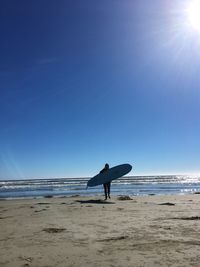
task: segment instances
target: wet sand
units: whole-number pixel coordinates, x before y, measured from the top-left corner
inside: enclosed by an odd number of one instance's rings
[[[18,200],[0,200],[0,266],[35,266],[49,267],[54,266],[111,266],[116,267],[123,266],[200,266],[200,240],[199,236],[200,230],[200,195],[190,195],[181,196],[162,196],[132,197],[132,200],[119,200],[117,196],[106,202],[102,201],[104,197],[78,197],[30,199]]]

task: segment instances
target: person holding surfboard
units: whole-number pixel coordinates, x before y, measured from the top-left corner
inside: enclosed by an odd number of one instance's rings
[[[108,196],[110,199],[110,188],[111,182],[110,181],[108,182],[103,184],[104,188],[105,199],[106,201]],[[109,165],[107,162],[104,167],[100,172],[100,173],[104,173],[109,170]]]
[[[110,168],[109,167],[108,163],[106,163],[103,169],[96,175],[90,179],[87,183],[87,187],[92,187],[97,186],[103,184],[104,187],[105,199],[106,200],[108,196],[110,199],[110,189],[111,183],[112,181],[124,176],[126,174],[130,172],[132,168],[133,167],[129,164],[124,164],[118,165],[114,167]]]

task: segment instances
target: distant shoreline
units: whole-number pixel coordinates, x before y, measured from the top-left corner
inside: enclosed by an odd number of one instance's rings
[[[90,178],[62,178],[60,179],[38,179],[26,180],[0,181],[0,198],[27,198],[55,196],[71,196],[75,195],[88,196],[95,196],[103,194],[103,189],[102,185],[87,188],[87,182]],[[191,193],[200,192],[200,177],[186,176],[177,176],[175,175],[171,176],[125,176],[116,180],[112,181],[111,188],[111,195],[117,196],[118,195],[164,195],[187,194]]]

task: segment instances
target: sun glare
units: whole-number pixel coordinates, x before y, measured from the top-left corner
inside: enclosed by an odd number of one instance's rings
[[[189,22],[192,27],[200,32],[200,0],[194,0],[192,1],[191,1],[188,8],[187,9],[188,16]]]

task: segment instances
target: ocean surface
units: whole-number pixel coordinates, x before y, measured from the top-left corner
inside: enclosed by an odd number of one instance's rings
[[[0,181],[0,198],[19,198],[40,197],[63,196],[68,196],[79,195],[83,196],[88,195],[103,195],[103,186],[91,187],[87,189],[86,188],[87,181],[91,178],[68,178],[46,179],[36,179],[16,180]],[[153,194],[158,195],[184,194],[195,193],[200,192],[200,176],[186,176],[169,175],[167,176],[134,176],[124,177],[116,180],[112,182],[111,187],[111,195],[149,195]]]

